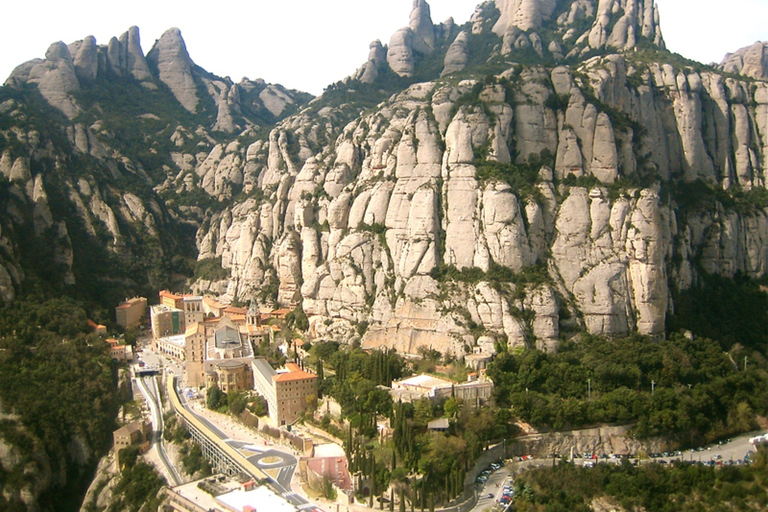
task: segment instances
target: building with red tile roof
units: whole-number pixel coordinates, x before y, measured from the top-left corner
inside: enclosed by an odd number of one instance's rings
[[[264,358],[258,358],[252,361],[255,390],[267,400],[270,416],[278,426],[290,425],[298,419],[301,414],[308,406],[309,400],[317,398],[317,375],[303,370],[297,365],[293,363],[288,363],[284,371],[275,371]]]

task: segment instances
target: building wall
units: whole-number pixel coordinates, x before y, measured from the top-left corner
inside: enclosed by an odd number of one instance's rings
[[[254,389],[267,401],[269,415],[273,420],[277,422],[276,418],[277,416],[277,402],[274,382],[271,378],[267,379],[258,369],[254,367],[253,372]]]
[[[276,417],[273,418],[279,426],[291,424],[297,420],[301,414],[307,407],[307,396],[317,396],[317,379],[314,375],[312,378],[297,380],[290,380],[283,382],[276,382],[276,390],[277,412]]]
[[[158,350],[163,353],[170,356],[179,361],[184,361],[186,356],[185,346],[181,346],[174,343],[169,340],[178,337],[161,337],[156,340]]]
[[[152,332],[156,338],[181,334],[185,332],[186,325],[183,311],[175,308],[160,308],[153,306],[151,313]]]
[[[191,387],[199,387],[205,384],[204,368],[205,350],[206,337],[204,333],[200,332],[186,336],[185,350],[187,377],[187,384]]]
[[[136,297],[125,302],[116,308],[116,318],[117,324],[126,329],[139,325],[145,316],[147,308],[147,299],[142,297]]]
[[[110,357],[115,360],[121,362],[126,360],[126,347],[123,345],[117,345],[110,348]]]

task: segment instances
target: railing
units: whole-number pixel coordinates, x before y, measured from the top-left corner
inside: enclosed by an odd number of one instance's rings
[[[216,462],[222,462],[234,471],[241,471],[256,479],[270,481],[270,477],[262,470],[254,465],[243,455],[222,440],[202,422],[182,405],[175,386],[175,375],[169,374],[166,381],[168,394],[173,410],[182,418],[194,437],[198,436],[202,438],[197,440],[209,444],[220,460]]]

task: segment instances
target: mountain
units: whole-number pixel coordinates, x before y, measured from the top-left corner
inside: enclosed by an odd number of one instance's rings
[[[466,27],[431,23],[427,3],[415,1],[409,25],[394,34],[388,46],[372,42],[370,58],[352,77],[331,87],[311,108],[280,122],[267,139],[230,153],[254,164],[253,180],[264,196],[237,202],[212,215],[197,233],[199,260],[219,260],[230,276],[219,281],[197,280],[192,287],[234,298],[275,299],[281,304],[302,303],[315,336],[339,336],[354,329],[364,332],[363,347],[387,345],[412,354],[421,344],[462,355],[482,334],[505,340],[511,347],[532,344],[553,350],[560,338],[581,331],[612,336],[633,332],[663,336],[677,296],[699,287],[707,275],[764,277],[766,269],[766,166],[768,95],[765,82],[729,75],[665,51],[655,6],[649,2],[498,1],[481,4]],[[371,92],[380,92],[381,102],[351,119],[337,111]]]
[[[194,66],[178,29],[168,30],[144,58],[137,27],[99,47],[92,37],[69,45],[53,43],[45,58],[19,65],[3,88],[4,146],[0,163],[10,215],[4,217],[0,288],[5,301],[12,299],[25,281],[24,254],[45,255],[51,263],[41,280],[71,286],[94,280],[88,273],[97,263],[121,292],[163,286],[172,272],[191,274],[190,259],[205,263],[191,286],[232,299],[302,303],[318,336],[367,324],[366,344],[388,343],[411,353],[422,343],[460,354],[479,328],[516,346],[534,339],[552,349],[565,328],[601,334],[664,334],[666,315],[674,311],[673,293],[695,287],[701,273],[759,278],[765,274],[766,92],[762,44],[726,57],[722,69],[749,75],[741,79],[666,52],[653,2],[512,0],[481,3],[466,26],[432,22],[428,3],[416,0],[407,26],[393,34],[388,46],[373,42],[369,60],[351,77],[329,87],[323,97],[300,109],[310,96],[258,81],[230,82]],[[457,285],[449,276],[465,269],[479,269]],[[103,299],[96,281],[87,288]],[[534,273],[531,284],[519,275]]]
[[[196,174],[214,161],[218,141],[227,140],[223,147],[237,147],[239,137],[254,137],[310,100],[313,96],[256,80],[243,79],[239,84],[213,75],[193,64],[178,28],[166,31],[145,58],[141,50],[138,29],[133,27],[118,38],[112,38],[106,46],[98,46],[93,36],[69,45],[53,43],[43,58],[19,65],[5,83],[0,98],[2,123],[0,170],[4,209],[0,258],[0,295],[6,303],[25,290],[42,287],[79,294],[107,306],[127,293],[147,293],[170,284],[168,274],[186,271],[195,257],[194,234],[206,203],[217,203],[202,190],[212,191],[224,199],[243,189],[243,169],[233,169],[226,175]]]
[[[467,24],[433,23],[427,1],[415,0],[408,24],[386,43],[372,41],[368,60],[352,75],[331,85],[319,98],[258,80],[233,81],[210,74],[193,63],[178,29],[170,29],[143,55],[136,27],[103,46],[90,37],[71,44],[53,43],[44,58],[19,65],[0,92],[0,298],[12,310],[21,298],[76,297],[96,321],[109,322],[112,308],[122,297],[169,288],[214,294],[225,300],[301,306],[316,339],[359,340],[364,347],[388,346],[414,355],[422,345],[457,356],[471,351],[532,347],[555,351],[559,342],[586,333],[615,337],[636,333],[659,339],[675,328],[707,336],[719,329],[724,349],[737,342],[765,353],[765,309],[752,293],[768,270],[768,104],[764,44],[735,52],[715,68],[666,51],[656,8],[650,0],[494,0],[480,4]],[[66,480],[59,477],[37,491],[48,497],[58,492]],[[38,496],[24,494],[32,511]],[[3,411],[19,405],[4,399]]]
[[[754,47],[728,57],[719,71],[665,51],[656,7],[649,1],[590,1],[500,0],[480,4],[467,25],[433,24],[427,2],[415,0],[408,25],[394,34],[388,45],[373,41],[369,60],[351,77],[330,86],[320,99],[259,81],[230,82],[194,66],[177,28],[167,31],[144,58],[137,27],[99,47],[91,37],[69,45],[53,43],[45,58],[19,65],[3,87],[4,146],[0,165],[10,214],[4,217],[0,288],[6,302],[23,288],[25,254],[45,255],[52,265],[32,271],[44,283],[84,289],[102,301],[125,293],[176,285],[192,273],[191,288],[232,300],[302,304],[316,336],[333,336],[360,330],[365,346],[391,345],[413,354],[421,343],[459,354],[473,345],[479,334],[554,349],[560,337],[584,329],[592,333],[663,335],[677,295],[700,285],[703,275],[764,277],[767,248],[765,199],[768,95]]]
[[[721,63],[719,68],[726,72],[739,74],[759,80],[764,81],[768,80],[768,42],[756,42],[751,46],[740,49],[733,53],[727,54]]]

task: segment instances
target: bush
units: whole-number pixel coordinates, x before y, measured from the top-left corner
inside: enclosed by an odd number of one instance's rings
[[[196,263],[194,273],[194,280],[198,280],[217,281],[229,278],[230,274],[228,270],[224,269],[221,265],[221,257],[214,258],[211,258],[199,260]]]

